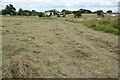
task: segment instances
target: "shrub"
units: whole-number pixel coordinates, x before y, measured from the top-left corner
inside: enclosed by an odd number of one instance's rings
[[[57,14],[57,17],[61,17],[60,14]]]
[[[76,11],[72,12],[74,13],[74,17],[77,18],[78,18],[82,16],[81,13],[82,12]]]
[[[104,12],[102,10],[98,10],[97,13],[98,17],[104,17]]]
[[[44,13],[40,12],[38,16],[41,17],[45,17]]]

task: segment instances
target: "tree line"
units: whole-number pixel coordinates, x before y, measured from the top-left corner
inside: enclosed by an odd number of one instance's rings
[[[15,16],[13,15],[26,16],[35,16],[44,17],[45,16],[43,12],[38,12],[34,10],[30,11],[31,10],[24,10],[20,8],[18,12],[17,12],[15,7],[11,4],[7,5],[6,5],[5,9],[2,9],[2,15],[11,15]],[[104,13],[103,10],[100,10],[93,12],[90,10],[84,9],[80,9],[76,11],[72,11],[63,9],[62,11],[60,12],[55,9],[51,10],[48,11],[53,13],[53,14],[58,16],[59,18],[60,16],[59,12],[60,13],[62,13],[63,17],[65,17],[65,15],[70,14],[74,14],[74,17],[78,17],[82,16],[83,13],[97,13],[98,16],[104,17]],[[112,10],[109,10],[105,13],[112,13]]]

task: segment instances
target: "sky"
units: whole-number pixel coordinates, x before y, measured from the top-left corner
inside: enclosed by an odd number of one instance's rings
[[[118,12],[118,4],[119,0],[0,0],[0,9],[4,9],[6,5],[10,4],[14,4],[13,5],[17,10],[18,12],[19,8],[30,10],[42,11],[42,12],[47,10],[56,9],[60,11],[64,9],[70,10],[74,11],[72,10],[78,10],[82,8],[84,9],[88,9],[93,11],[100,10],[106,11],[108,10],[112,10],[114,12]]]

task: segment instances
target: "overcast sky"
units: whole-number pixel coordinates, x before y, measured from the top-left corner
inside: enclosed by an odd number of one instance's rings
[[[0,7],[2,10],[5,6],[5,5],[9,4],[13,4],[14,6],[18,10],[19,8],[26,9],[39,11],[43,11],[52,9],[56,9],[60,11],[63,9],[73,10],[77,10],[82,8],[87,9],[89,9],[93,11],[100,10],[105,10],[103,11],[109,10],[113,10],[114,12],[118,12],[118,1],[120,0],[0,0]]]

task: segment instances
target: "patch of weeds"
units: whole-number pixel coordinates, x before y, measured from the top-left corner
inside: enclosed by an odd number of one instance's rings
[[[106,33],[112,33],[116,35],[120,34],[119,29],[120,31],[120,28],[118,28],[118,20],[116,19],[111,19],[103,18],[99,20],[94,19],[88,20],[84,20],[83,23],[85,25],[88,27],[98,31],[102,31]]]

